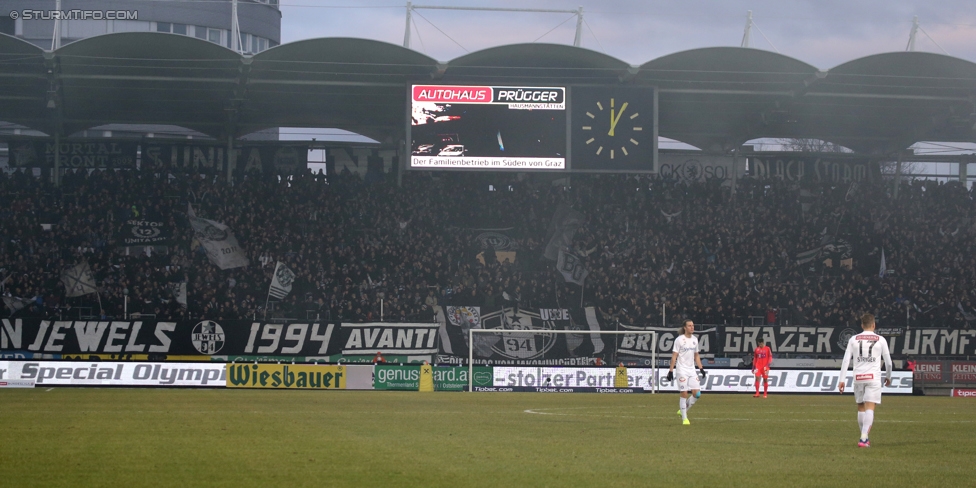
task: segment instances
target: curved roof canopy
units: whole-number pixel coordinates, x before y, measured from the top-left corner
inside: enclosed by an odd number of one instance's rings
[[[751,139],[768,137],[824,139],[869,154],[893,153],[922,140],[976,141],[973,116],[976,99],[976,64],[961,59],[929,53],[907,52],[879,54],[851,61],[825,72],[799,60],[766,51],[733,47],[703,48],[671,54],[636,66],[591,50],[564,45],[524,44],[501,46],[471,53],[445,63],[396,45],[366,39],[328,38],[306,40],[278,46],[253,56],[244,56],[201,39],[164,33],[119,33],[87,38],[50,53],[13,37],[0,35],[0,118],[48,133],[68,134],[106,124],[166,124],[187,127],[218,138],[237,137],[262,128],[282,126],[342,128],[384,141],[394,141],[405,125],[407,85],[414,83],[487,84],[632,84],[659,87],[659,134],[709,150],[727,151]]]

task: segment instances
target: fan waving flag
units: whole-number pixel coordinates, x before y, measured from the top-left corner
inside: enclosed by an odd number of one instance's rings
[[[296,276],[294,272],[281,262],[277,262],[273,277],[269,291],[269,295],[276,298],[281,299],[288,295],[292,289],[292,285]]]
[[[584,281],[589,272],[579,258],[574,254],[559,250],[558,254],[557,269],[562,275],[565,281],[574,283],[583,286]]]
[[[32,301],[32,300],[22,298],[18,297],[11,297],[5,296],[2,298],[4,304],[10,312],[12,314],[28,306]]]
[[[249,266],[249,260],[241,248],[236,237],[229,227],[221,223],[211,220],[197,217],[191,206],[189,205],[187,214],[195,237],[204,248],[211,263],[223,270]]]
[[[882,248],[880,264],[879,277],[884,277],[887,271],[886,261],[884,249]]]
[[[169,284],[170,290],[174,298],[182,307],[187,308],[187,282],[173,282]]]
[[[81,296],[97,292],[94,278],[88,263],[82,263],[67,269],[62,273],[61,280],[65,287],[67,297],[74,297]]]

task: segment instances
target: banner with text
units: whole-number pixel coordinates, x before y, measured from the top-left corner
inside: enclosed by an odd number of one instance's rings
[[[81,141],[61,141],[57,149],[61,168],[135,168],[138,142],[83,140]],[[53,168],[55,160],[55,144],[52,138],[39,140],[9,140],[9,166],[14,167],[30,167]]]
[[[880,180],[880,166],[877,161],[831,153],[806,154],[793,152],[766,154],[755,154],[748,156],[750,175],[757,178],[773,178],[796,182],[847,184],[864,181],[873,182]]]
[[[166,245],[171,243],[172,239],[172,228],[164,222],[133,219],[123,222],[116,235],[116,244],[123,247],[132,246],[143,246]]]
[[[159,170],[175,170],[224,173],[227,169],[228,157],[226,145],[212,145],[146,142],[142,147],[142,168],[149,168]],[[277,172],[286,174],[304,170],[307,166],[308,151],[306,146],[280,145],[262,145],[260,146],[245,146],[235,148],[235,160],[234,173],[239,175],[253,171],[270,173]]]
[[[98,355],[107,360],[111,355],[144,354],[152,360],[161,360],[173,355],[206,356],[276,356],[324,358],[337,355],[354,356],[372,356],[378,352],[395,357],[429,356],[437,353],[437,325],[404,323],[333,324],[323,323],[295,323],[285,324],[244,321],[53,321],[34,319],[3,319],[0,323],[0,351],[13,353],[22,351],[35,357],[39,354],[81,354]]]

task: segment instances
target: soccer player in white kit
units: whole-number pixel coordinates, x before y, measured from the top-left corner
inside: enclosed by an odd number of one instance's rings
[[[683,425],[690,425],[687,415],[688,410],[694,405],[700,395],[700,383],[695,369],[696,365],[703,379],[707,375],[700,360],[698,338],[693,335],[694,329],[694,322],[686,319],[683,324],[683,335],[678,336],[674,342],[673,352],[667,377],[667,381],[674,381],[674,371],[677,370],[678,388],[680,393],[679,406],[679,413],[682,418]]]
[[[873,314],[864,314],[861,319],[863,332],[850,338],[842,364],[838,386],[840,393],[845,391],[845,377],[848,366],[853,359],[853,371],[854,375],[853,388],[858,410],[858,421],[861,431],[858,447],[870,447],[869,434],[873,423],[875,406],[881,403],[882,384],[881,359],[885,362],[887,377],[883,386],[890,386],[892,378],[892,362],[886,340],[874,332],[876,325]]]

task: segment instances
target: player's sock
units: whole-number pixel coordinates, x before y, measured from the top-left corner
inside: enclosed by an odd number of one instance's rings
[[[764,380],[763,384],[764,390],[764,395],[768,394],[768,389],[769,387],[768,380]]]
[[[695,396],[691,395],[687,400],[687,405],[686,410],[690,411],[690,410],[697,400]]]
[[[874,414],[874,410],[866,410],[864,413],[864,420],[861,429],[861,438],[865,440],[869,439],[869,433],[873,423]]]
[[[679,398],[679,406],[682,417],[682,419],[687,419],[687,399],[683,398]]]
[[[859,411],[857,416],[858,422],[859,430],[863,430],[864,418],[864,416],[865,412],[861,412]],[[863,439],[863,434],[862,437]]]

